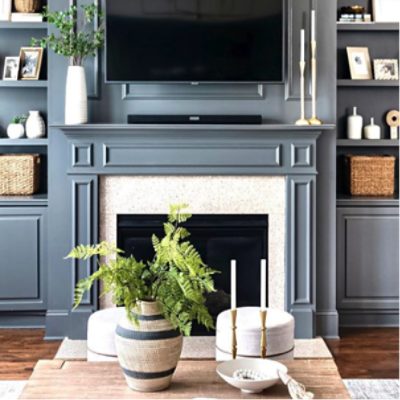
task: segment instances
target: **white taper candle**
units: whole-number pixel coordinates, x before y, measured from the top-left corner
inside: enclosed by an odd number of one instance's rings
[[[311,10],[311,40],[314,41],[316,40],[316,23],[315,14],[315,10]]]
[[[300,52],[300,61],[305,61],[305,31],[303,28],[301,31],[301,35]]]
[[[262,260],[261,261],[261,305],[260,305],[262,310],[265,310],[267,307],[266,293],[267,291],[267,263],[265,259],[264,259]]]
[[[236,309],[237,303],[236,304],[237,290],[236,292],[237,287],[236,280],[237,282],[236,275],[236,260],[231,260],[231,309]]]

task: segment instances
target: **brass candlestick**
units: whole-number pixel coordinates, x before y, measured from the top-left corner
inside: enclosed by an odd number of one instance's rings
[[[266,326],[267,310],[260,310],[261,330],[261,341],[260,345],[261,351],[261,358],[265,359],[267,356],[267,345],[266,330]]]
[[[317,117],[316,107],[317,87],[317,67],[316,52],[317,48],[316,41],[312,39],[311,44],[311,63],[312,97],[312,116],[308,121],[310,125],[321,125],[322,123]]]
[[[301,110],[301,114],[300,119],[296,121],[295,125],[309,125],[309,121],[305,118],[305,68],[306,64],[305,61],[300,61],[299,66],[300,64],[300,94]]]
[[[231,323],[232,335],[231,340],[232,358],[235,359],[236,359],[237,355],[237,347],[236,328],[237,310],[235,309],[231,309]]]

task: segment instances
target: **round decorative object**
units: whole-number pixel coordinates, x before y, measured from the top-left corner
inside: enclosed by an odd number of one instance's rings
[[[144,392],[151,392],[163,390],[169,387],[182,350],[183,338],[179,331],[175,330],[170,323],[160,313],[159,305],[155,302],[148,302],[142,301],[135,312],[138,322],[138,326],[133,325],[124,314],[117,326],[115,340],[118,358],[129,387],[134,390]]]
[[[69,66],[67,76],[65,106],[65,125],[78,125],[87,123],[88,119],[88,112],[87,89],[85,71],[82,66]]]
[[[400,112],[397,110],[393,110],[387,113],[386,120],[387,123],[390,128],[390,138],[393,139],[399,139],[398,127],[400,126]]]
[[[381,138],[381,128],[377,125],[374,122],[374,118],[371,118],[371,120],[370,124],[365,126],[364,129],[364,135],[366,139],[375,140],[377,140]]]
[[[12,123],[8,125],[7,132],[7,136],[11,139],[19,139],[23,137],[24,137],[25,131],[24,125],[19,123]]]
[[[14,0],[14,6],[17,12],[26,13],[33,13],[38,12],[41,8],[41,0]]]
[[[217,370],[218,375],[229,384],[239,389],[245,393],[259,393],[268,388],[276,384],[280,381],[278,371],[285,373],[287,373],[287,367],[277,361],[258,359],[237,359],[224,362],[218,365]],[[251,370],[254,376],[262,377],[262,379],[239,379],[233,375],[239,370]]]
[[[268,308],[266,317],[267,353],[267,358],[288,359],[293,359],[294,341],[294,320],[293,316],[286,312],[274,309]],[[237,358],[242,358],[249,357],[260,358],[261,331],[259,309],[258,307],[241,307],[237,309],[236,333],[237,339]],[[216,326],[216,357],[217,361],[224,361],[232,359],[231,334],[232,335],[230,310],[227,310],[218,315]]]
[[[26,133],[28,138],[32,139],[36,139],[44,137],[46,133],[46,130],[45,123],[42,117],[40,116],[39,111],[29,111],[29,116],[26,122]]]

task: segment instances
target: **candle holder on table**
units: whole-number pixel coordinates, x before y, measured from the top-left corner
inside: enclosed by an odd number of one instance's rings
[[[231,309],[231,328],[232,332],[231,341],[231,348],[232,358],[235,359],[236,359],[237,355],[237,341],[236,332],[237,326],[236,328],[237,313],[237,309]]]

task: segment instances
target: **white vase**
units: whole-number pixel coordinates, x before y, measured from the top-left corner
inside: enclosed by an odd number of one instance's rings
[[[381,138],[381,128],[377,125],[374,122],[374,118],[371,118],[371,120],[370,125],[365,126],[364,129],[364,137],[367,139],[373,140],[377,140]]]
[[[348,139],[357,140],[363,139],[362,138],[362,134],[363,120],[362,116],[358,115],[357,112],[357,107],[353,107],[353,115],[348,116],[347,121],[347,133]]]
[[[0,21],[10,21],[11,17],[12,5],[12,0],[0,0]]]
[[[85,71],[82,66],[69,66],[67,76],[66,87],[65,110],[65,125],[76,125],[88,123],[88,112],[87,91]]]
[[[26,134],[28,138],[32,139],[36,139],[40,138],[45,137],[46,133],[46,130],[45,123],[42,117],[40,116],[39,111],[29,111],[29,116],[26,122]]]
[[[10,139],[19,139],[23,137],[25,133],[25,129],[23,124],[17,123],[11,123],[10,125],[9,123],[7,130],[7,134]]]

